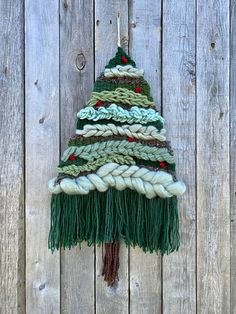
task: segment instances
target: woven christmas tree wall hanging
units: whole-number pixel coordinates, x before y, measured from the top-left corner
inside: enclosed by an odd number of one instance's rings
[[[51,224],[49,236],[49,248],[53,251],[60,248],[70,248],[85,241],[90,245],[101,244],[106,248],[103,258],[103,272],[104,279],[110,286],[118,279],[119,257],[119,249],[121,240],[128,246],[139,246],[144,252],[169,253],[179,249],[179,225],[177,203],[177,196],[183,194],[186,186],[176,178],[173,152],[165,137],[164,120],[157,110],[150,93],[150,87],[144,77],[143,70],[138,69],[135,63],[125,52],[122,48],[118,47],[115,57],[110,60],[104,71],[96,80],[92,94],[86,106],[78,112],[76,134],[71,137],[57,169],[58,176],[49,181],[49,188],[52,194],[51,203]]]

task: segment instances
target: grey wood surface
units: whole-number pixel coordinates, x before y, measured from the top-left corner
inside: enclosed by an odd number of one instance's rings
[[[179,200],[179,208],[181,235],[181,246],[177,254],[172,254],[163,258],[163,313],[195,313],[196,309],[196,260],[195,256],[196,246],[196,199],[195,182],[196,178],[195,169],[195,143],[196,139],[195,118],[195,105],[196,101],[195,82],[195,42],[196,38],[195,27],[195,1],[190,0],[178,1],[171,0],[163,3],[163,41],[162,52],[163,58],[162,62],[163,96],[162,100],[163,114],[166,120],[167,136],[171,143],[176,155],[177,172],[179,177],[183,178],[187,185],[187,191]]]
[[[60,90],[61,154],[66,147],[69,137],[75,133],[76,123],[76,114],[84,105],[88,99],[93,87],[94,72],[93,33],[93,1],[68,1],[60,3]],[[93,313],[94,309],[94,248],[88,247],[85,243],[80,250],[80,247],[65,251],[61,250],[61,313]]]
[[[236,137],[235,86],[236,82],[235,1],[171,0],[104,0],[6,1],[0,0],[0,125],[1,129],[0,198],[0,313],[55,314],[104,314],[150,314],[236,314],[236,290],[234,284],[236,278],[235,171],[236,167],[235,148]],[[108,289],[101,276],[102,254],[101,247],[82,247],[51,254],[47,247],[50,213],[50,196],[46,182],[56,174],[55,168],[70,136],[75,133],[76,113],[88,100],[93,87],[93,82],[116,51],[117,30],[116,17],[121,12],[121,33],[122,45],[145,71],[145,77],[150,84],[155,102],[166,120],[167,136],[173,146],[176,158],[178,176],[187,183],[187,193],[179,200],[181,246],[178,252],[162,258],[153,254],[145,254],[139,249],[128,249],[122,244],[120,258],[120,280],[115,287]]]
[[[0,55],[0,148],[1,153],[0,172],[0,259],[0,313],[23,313],[25,305],[24,272],[24,251],[25,247],[24,230],[24,18],[23,3],[20,2],[16,3],[11,0],[6,2],[2,0],[0,2],[0,40],[1,44]]]
[[[58,251],[53,254],[48,250],[48,235],[50,211],[50,194],[47,187],[47,181],[55,174],[54,170],[59,158],[59,57],[59,7],[56,1],[48,2],[46,6],[42,1],[27,1],[25,5],[25,117],[25,170],[26,183],[25,188],[26,192],[25,196],[26,246],[26,312],[32,314],[47,313],[60,313],[60,261]]]
[[[230,194],[231,198],[230,211],[231,233],[231,251],[230,266],[231,264],[230,273],[230,296],[231,314],[236,314],[236,291],[235,287],[236,275],[236,245],[235,247],[236,239],[236,105],[235,107],[236,99],[236,43],[235,39],[236,33],[236,26],[235,22],[236,16],[236,1],[231,1],[231,32],[230,36],[231,48],[231,52],[230,85],[230,106],[229,110],[230,118],[230,181],[231,185]]]
[[[230,313],[230,223],[229,148],[229,27],[229,1],[215,1],[211,0],[207,2],[200,0],[197,4],[197,35],[196,68],[197,115],[196,119],[197,169],[197,292],[197,305],[198,313]]]

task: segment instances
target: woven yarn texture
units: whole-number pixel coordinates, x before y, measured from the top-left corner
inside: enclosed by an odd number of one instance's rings
[[[164,127],[165,121],[158,111],[151,94],[151,89],[144,77],[144,70],[136,68],[136,64],[132,59],[122,48],[118,47],[117,53],[107,64],[95,82],[93,91],[85,106],[77,114],[77,118],[75,132],[68,141],[68,146],[62,155],[61,160],[57,168],[57,176],[51,179],[48,184],[52,196],[51,203],[51,224],[49,236],[49,246],[51,250],[75,246],[85,240],[89,245],[100,244],[106,244],[108,253],[109,244],[113,243],[113,260],[117,260],[120,241],[124,241],[126,245],[139,246],[146,252],[167,253],[178,250],[180,242],[179,237],[178,206],[177,197],[185,192],[185,184],[177,179],[174,153],[170,143],[167,139],[167,132]],[[105,260],[106,275],[109,270],[109,253]]]

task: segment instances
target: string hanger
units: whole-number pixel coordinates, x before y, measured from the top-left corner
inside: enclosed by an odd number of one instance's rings
[[[118,47],[121,47],[120,36],[120,12],[118,12],[117,17],[117,43]]]

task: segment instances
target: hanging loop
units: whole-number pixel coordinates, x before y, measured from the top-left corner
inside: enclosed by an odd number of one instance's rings
[[[119,48],[121,46],[120,37],[120,12],[118,12],[117,17],[117,44]]]

